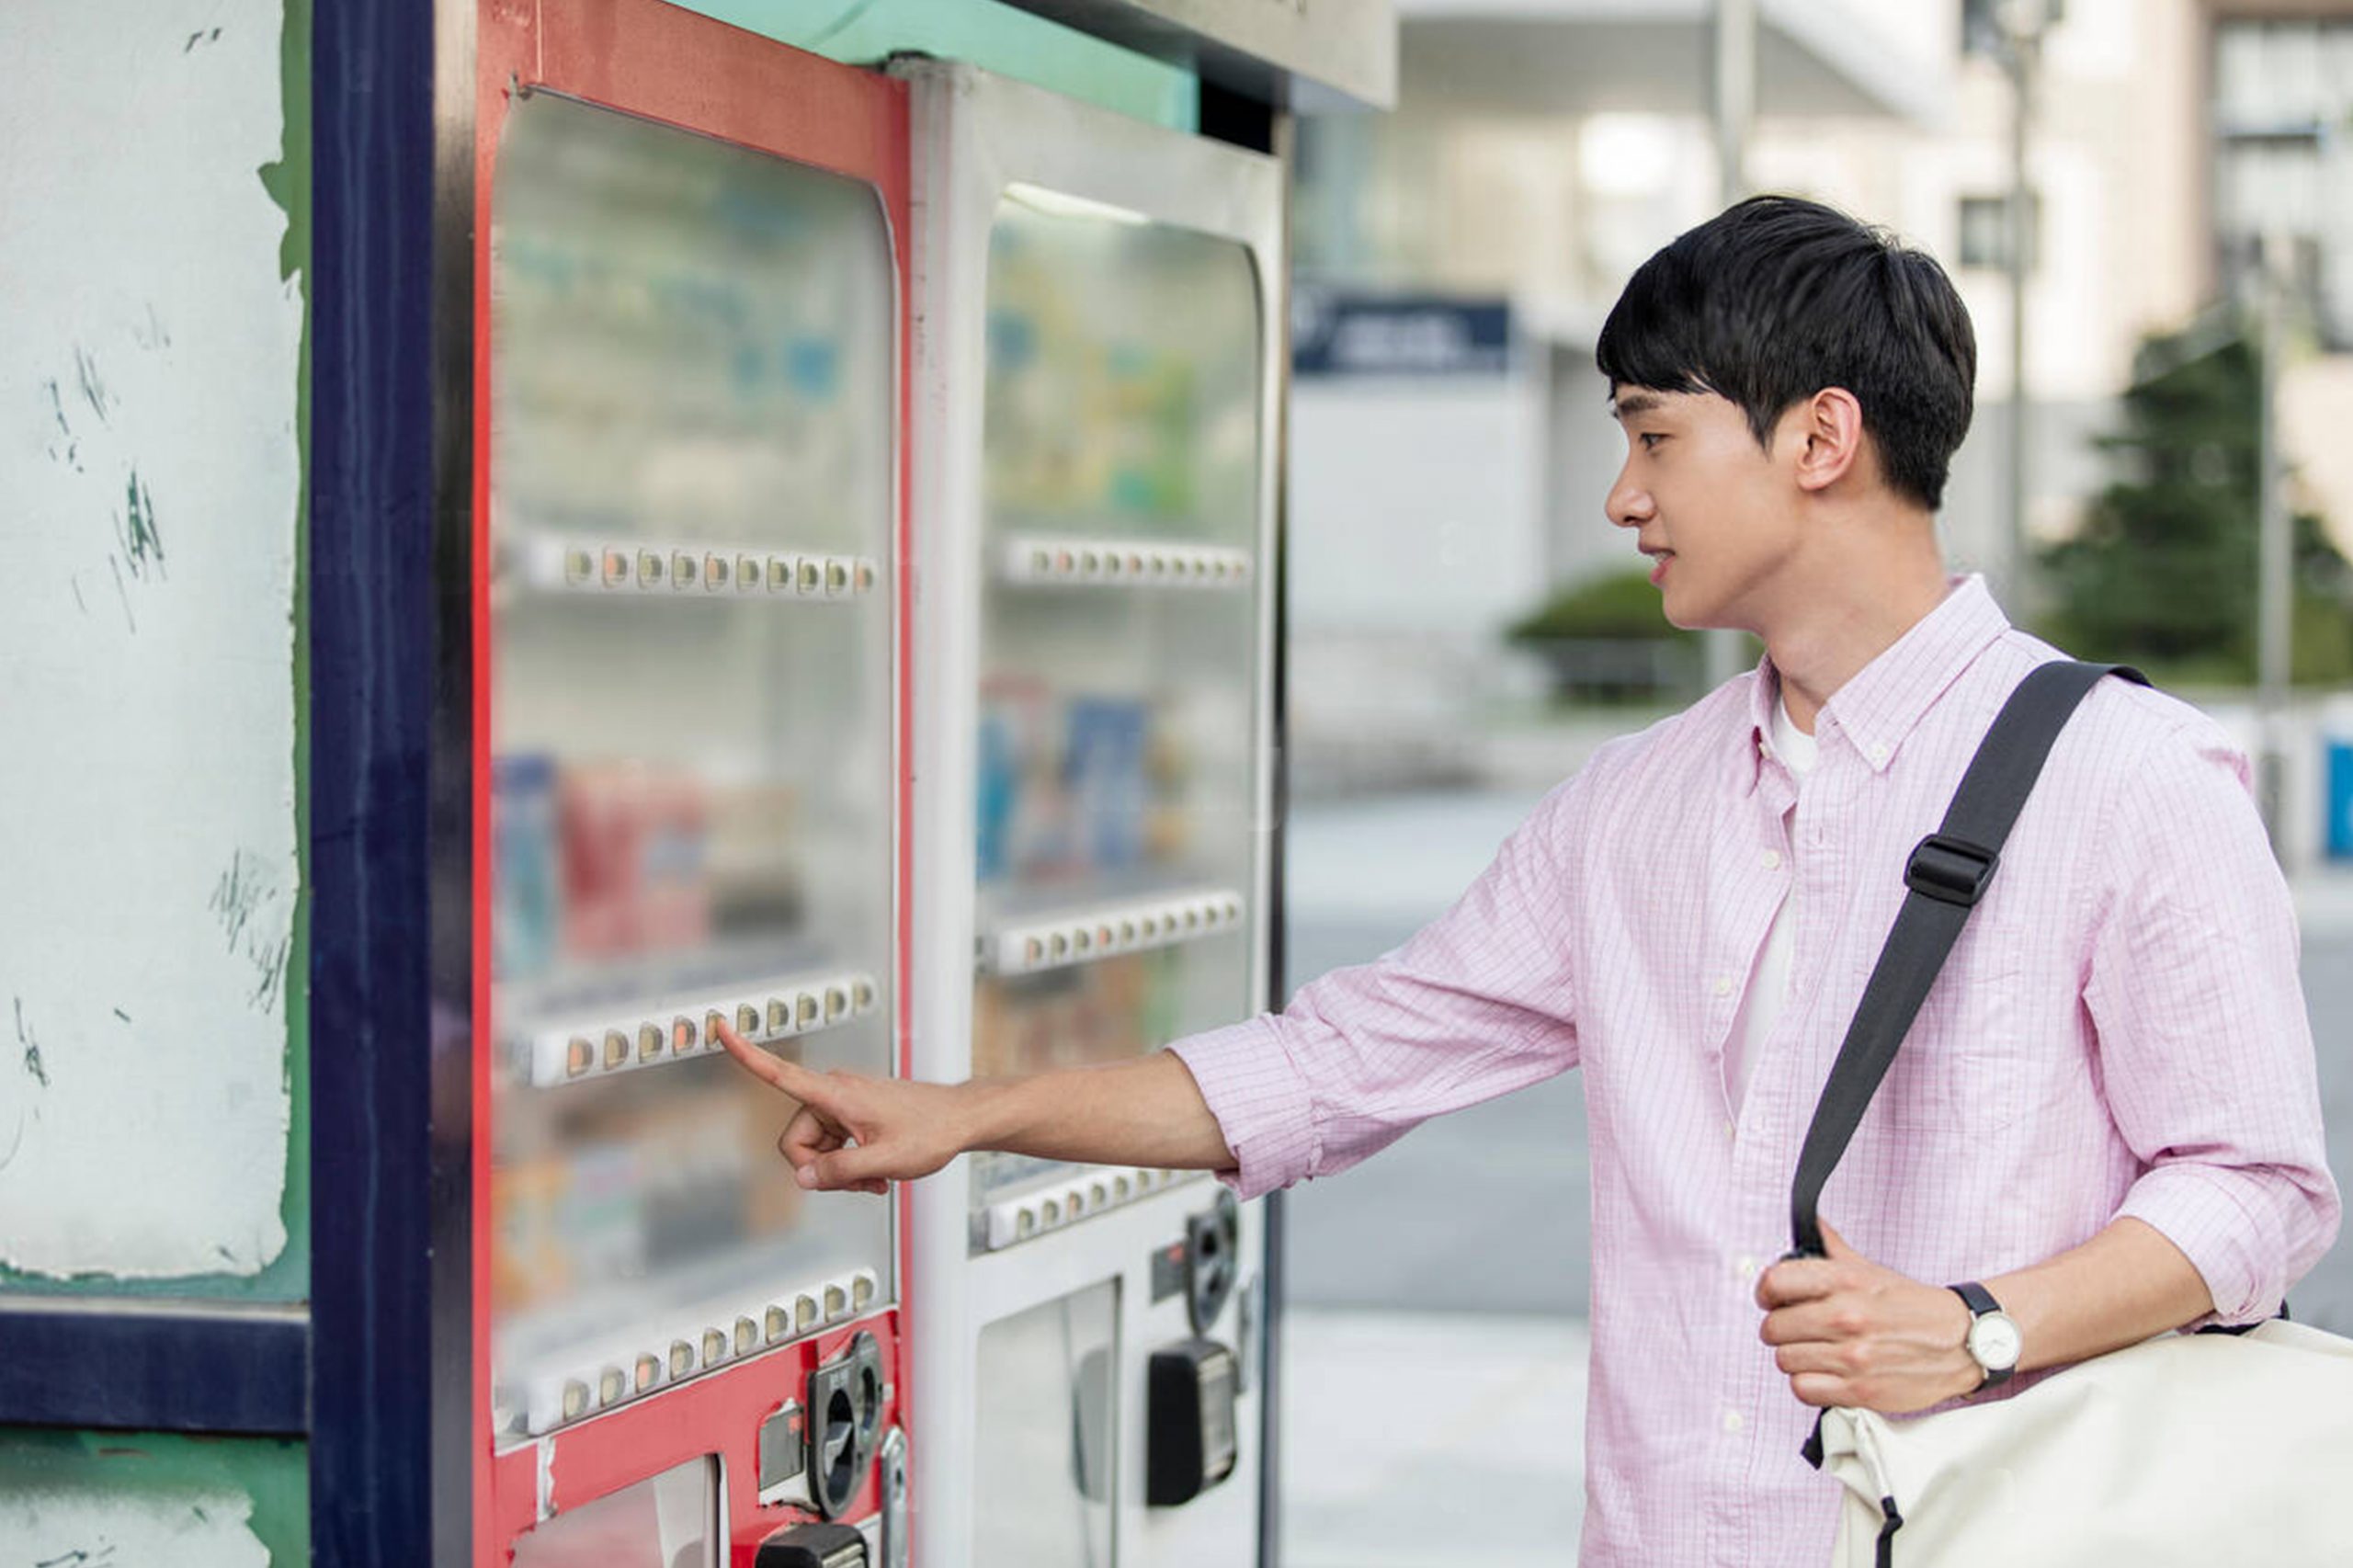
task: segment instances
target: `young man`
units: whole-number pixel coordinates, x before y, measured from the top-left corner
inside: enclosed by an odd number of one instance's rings
[[[1774,1565],[1827,1561],[1838,1491],[1798,1457],[1817,1405],[1915,1411],[2205,1319],[2241,1324],[2268,1316],[2336,1231],[2289,900],[2247,794],[2245,762],[2211,722],[2162,694],[2104,681],[2065,730],[1974,915],[1823,1200],[1831,1256],[1785,1263],[1790,1180],[1814,1102],[1900,902],[1909,850],[1934,827],[2003,699],[2052,649],[2010,628],[1980,581],[1947,578],[1933,518],[1971,413],[1975,347],[1965,310],[1936,262],[1817,204],[1763,197],[1683,235],[1638,271],[1605,326],[1597,354],[1628,447],[1607,511],[1649,559],[1670,620],[1757,634],[1766,663],[1645,733],[1614,743],[1546,800],[1453,909],[1389,956],[1307,984],[1286,1008],[1121,1066],[949,1086],[814,1075],[730,1041],[740,1061],[803,1103],[782,1143],[803,1185],[879,1190],[975,1148],[1228,1173],[1246,1196],[1347,1168],[1427,1119],[1580,1066],[1586,1074],[1595,1197],[1586,1563]]]

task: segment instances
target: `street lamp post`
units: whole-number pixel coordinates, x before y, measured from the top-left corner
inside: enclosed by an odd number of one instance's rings
[[[2258,803],[2276,854],[2281,853],[2285,778],[2285,727],[2290,677],[2293,582],[2291,525],[2286,500],[2278,418],[2279,381],[2285,347],[2289,282],[2286,271],[2292,252],[2285,235],[2275,233],[2263,235],[2255,285],[2259,333],[2257,644],[2258,705],[2261,737],[2256,778]]]
[[[1727,209],[1747,196],[1746,146],[1755,114],[1756,89],[1756,0],[1715,0],[1712,30],[1712,74],[1713,117],[1719,166],[1721,204]],[[1702,634],[1706,683],[1711,689],[1735,675],[1743,660],[1741,633],[1719,628]]]
[[[2029,285],[2037,228],[2029,155],[2043,36],[2063,14],[2063,0],[2003,0],[1995,12],[2002,43],[2000,57],[2014,91],[2010,144],[2011,179],[2006,206],[2006,270],[2010,299],[2011,392],[2007,408],[2007,503],[2001,578],[2016,609],[2023,611],[2031,555],[2029,526],[2030,437],[2028,319]]]

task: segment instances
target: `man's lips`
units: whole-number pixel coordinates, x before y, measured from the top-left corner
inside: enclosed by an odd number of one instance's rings
[[[1654,563],[1648,578],[1654,586],[1662,585],[1668,568],[1674,558],[1673,551],[1660,550],[1643,552],[1653,558]]]

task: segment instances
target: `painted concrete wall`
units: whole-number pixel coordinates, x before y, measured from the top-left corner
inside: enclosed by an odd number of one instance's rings
[[[308,1561],[307,1460],[302,1444],[274,1439],[219,1439],[139,1433],[83,1434],[0,1430],[0,1562],[29,1568],[136,1568],[166,1563],[175,1568],[260,1568]]]
[[[297,634],[308,51],[278,0],[17,0],[0,8],[0,58],[11,62],[0,112],[0,529],[8,562],[0,581],[0,1262],[11,1289],[77,1276],[96,1289],[161,1278],[202,1293],[301,1295],[301,1241],[288,1258],[290,1164],[298,1193],[300,1036]]]

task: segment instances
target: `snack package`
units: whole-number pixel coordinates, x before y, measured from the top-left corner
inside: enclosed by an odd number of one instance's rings
[[[569,1173],[562,1159],[543,1158],[493,1170],[491,1201],[494,1244],[492,1250],[492,1290],[494,1305],[501,1311],[517,1311],[561,1294],[571,1284],[572,1275],[559,1232],[559,1217]]]
[[[646,858],[647,817],[643,769],[625,762],[571,767],[563,772],[556,790],[562,854],[563,947],[573,958],[592,960],[629,953],[639,946],[638,918]]]
[[[711,927],[711,894],[707,870],[708,808],[700,779],[684,770],[663,770],[644,776],[642,801],[643,831],[635,925],[638,944],[648,950],[669,950],[699,945],[709,938]]]
[[[1148,789],[1145,769],[1147,714],[1143,704],[1131,699],[1102,696],[1074,697],[1068,707],[1064,774],[1083,857],[1093,870],[1119,869],[1133,865],[1142,857]]]

